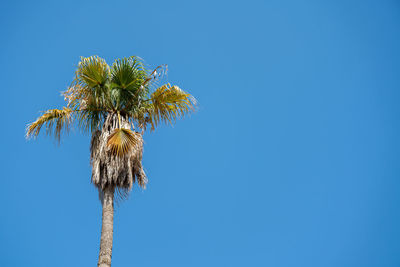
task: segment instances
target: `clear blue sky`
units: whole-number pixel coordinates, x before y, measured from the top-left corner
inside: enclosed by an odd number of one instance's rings
[[[169,67],[169,81],[192,93],[200,102],[200,111],[173,127],[162,127],[155,133],[145,134],[144,165],[150,181],[147,190],[134,189],[129,199],[118,206],[115,216],[113,266],[170,267],[238,266],[313,267],[400,267],[400,106],[400,3],[396,1],[173,1],[2,1],[0,5],[0,59],[2,128],[0,135],[2,141],[0,201],[1,205],[0,234],[1,266],[95,266],[98,254],[101,222],[101,207],[96,190],[90,183],[89,137],[74,131],[58,146],[43,134],[35,141],[24,140],[25,125],[39,116],[39,111],[64,105],[60,94],[70,83],[80,56],[100,55],[110,63],[117,57],[139,55],[151,66],[167,63]]]

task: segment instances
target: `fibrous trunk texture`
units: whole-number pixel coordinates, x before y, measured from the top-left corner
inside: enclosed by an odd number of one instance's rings
[[[104,189],[103,193],[102,204],[102,225],[101,238],[99,258],[98,263],[98,267],[110,267],[111,265],[112,250],[113,236],[113,227],[114,199],[114,188],[110,187]]]
[[[101,131],[97,131],[92,135],[91,146],[92,182],[101,191],[110,186],[112,186],[118,190],[118,193],[127,194],[136,180],[140,186],[144,187],[147,182],[146,176],[142,167],[143,140],[140,134],[140,141],[136,148],[121,157],[112,155],[110,149],[107,145],[108,138],[115,129],[119,127],[117,114],[110,114],[106,119]],[[131,129],[130,123],[121,115],[121,127],[127,129]]]

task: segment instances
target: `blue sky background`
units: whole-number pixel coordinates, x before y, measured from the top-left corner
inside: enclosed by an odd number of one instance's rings
[[[96,190],[90,183],[89,137],[74,131],[58,146],[43,134],[35,141],[25,141],[24,126],[39,116],[39,111],[63,106],[61,93],[71,82],[80,56],[100,55],[110,63],[117,57],[139,55],[152,67],[165,63],[169,65],[168,80],[193,94],[200,102],[199,111],[188,119],[145,135],[144,165],[150,181],[147,190],[134,189],[129,199],[118,206],[115,216],[113,266],[182,266],[367,267],[400,267],[400,141],[399,111],[400,87],[400,3],[396,1],[170,1],[1,1],[0,6],[0,72],[2,96],[1,112],[2,120],[1,186],[0,251],[2,266],[95,266],[98,254],[101,223],[101,207]]]

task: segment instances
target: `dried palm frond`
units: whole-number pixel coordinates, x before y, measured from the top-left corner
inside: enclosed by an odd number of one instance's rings
[[[143,82],[142,86],[148,86],[148,84],[151,84],[157,81],[167,74],[168,70],[168,65],[164,64],[156,67],[150,74],[147,79]]]
[[[129,151],[136,148],[136,147],[140,141],[139,133],[136,133],[128,129],[121,128],[119,129],[115,129],[108,138],[107,143],[108,147],[110,148],[111,152],[114,156],[118,156],[121,157],[127,153]]]
[[[72,115],[75,111],[69,108],[65,107],[62,109],[53,109],[45,111],[34,123],[28,124],[27,129],[26,137],[28,138],[33,137],[37,137],[43,125],[45,125],[47,134],[54,134],[57,140],[60,141],[61,134],[62,130],[69,131],[72,121]]]
[[[126,130],[130,127],[130,123],[125,117],[121,116],[121,122],[120,124],[116,114],[110,114],[107,117],[101,129],[93,133],[92,136],[90,149],[91,153],[92,177],[92,182],[100,191],[109,186],[114,187],[122,192],[125,190],[130,190],[136,180],[140,186],[144,188],[147,182],[146,174],[144,173],[142,165],[143,141],[141,134],[134,132],[137,143],[134,147],[121,156],[114,156],[108,144],[109,137],[118,129],[119,125]]]
[[[86,107],[87,98],[85,95],[85,89],[81,86],[78,84],[73,84],[65,91],[61,92],[61,95],[64,96],[64,99],[67,103],[67,107],[74,109],[81,109]]]

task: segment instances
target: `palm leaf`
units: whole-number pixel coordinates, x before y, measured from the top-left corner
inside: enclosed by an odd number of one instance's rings
[[[195,110],[197,103],[196,99],[188,93],[185,92],[176,86],[171,86],[169,83],[160,87],[151,94],[151,105],[148,109],[147,117],[147,121],[151,124],[153,129],[161,122],[173,124],[177,120],[175,119],[181,118],[185,115]]]
[[[112,105],[109,97],[108,86],[110,82],[110,68],[105,61],[105,60],[97,56],[93,56],[87,58],[81,57],[76,73],[76,76],[71,86],[64,94],[64,96],[68,102],[68,106],[77,109],[82,109],[81,105],[89,104],[97,109],[111,109]]]
[[[78,68],[76,72],[76,78],[82,86],[86,86],[90,88],[93,88],[100,85],[104,85],[108,81],[110,73],[110,69],[105,60],[97,56],[86,57],[81,57],[81,60],[78,65]]]
[[[114,105],[117,109],[126,108],[127,105],[131,106],[135,104],[140,94],[144,95],[148,92],[145,90],[141,90],[141,87],[146,78],[147,73],[141,60],[135,57],[129,57],[116,60],[111,68],[111,76],[110,93],[112,101]]]
[[[137,90],[144,81],[146,77],[146,71],[141,61],[135,57],[131,57],[127,58],[117,59],[114,63],[111,68],[111,79],[112,85],[123,89],[130,90]]]
[[[67,107],[69,108],[76,109],[80,109],[85,107],[86,100],[85,102],[84,98],[85,92],[84,88],[78,84],[76,84],[69,87],[68,90],[61,92],[61,95],[64,96],[64,99],[67,103]]]
[[[141,141],[140,134],[132,131],[128,129],[120,128],[119,129],[115,129],[108,138],[107,143],[107,145],[114,156],[117,156],[121,157],[136,148]]]
[[[45,111],[34,123],[28,124],[27,129],[26,137],[28,138],[33,137],[37,137],[39,134],[41,129],[45,124],[47,134],[54,134],[57,140],[60,141],[61,134],[62,130],[69,131],[70,126],[72,123],[72,115],[75,111],[69,108],[65,107],[62,109],[53,109]]]

